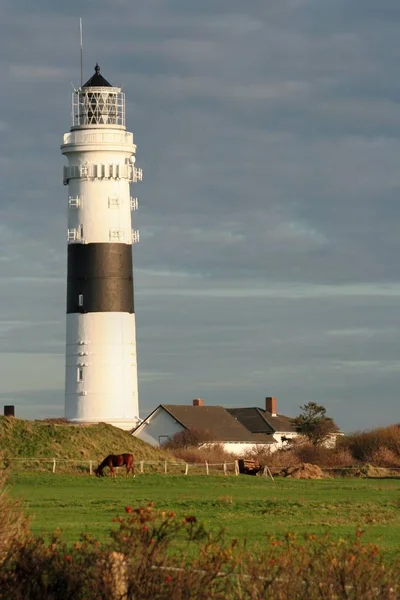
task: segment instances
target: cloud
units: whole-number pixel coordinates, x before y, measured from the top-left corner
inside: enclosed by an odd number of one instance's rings
[[[15,64],[10,66],[10,72],[11,78],[20,81],[33,81],[36,83],[46,81],[54,82],[54,80],[65,80],[66,74],[67,74],[66,70],[44,66],[35,66],[23,64],[21,65]]]

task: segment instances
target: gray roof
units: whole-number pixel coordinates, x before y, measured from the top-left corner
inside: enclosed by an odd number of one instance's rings
[[[262,412],[265,419],[273,428],[275,432],[295,432],[295,428],[293,426],[289,417],[283,415],[277,414],[276,416],[272,416],[272,414],[267,411],[262,411],[264,410],[258,409]]]
[[[247,408],[229,408],[225,410],[241,422],[247,429],[253,433],[257,433],[272,434],[276,432],[294,432],[295,430],[289,418],[283,415],[272,416],[269,412],[256,407],[251,407]]]
[[[187,429],[196,429],[206,431],[212,435],[216,441],[251,442],[273,443],[274,441],[271,435],[267,435],[266,432],[254,433],[248,429],[228,410],[220,406],[202,406],[162,404],[160,406],[176,419],[177,421]]]
[[[95,70],[95,74],[82,86],[83,88],[92,87],[112,87],[110,83],[100,74],[100,68],[98,64],[96,62]]]

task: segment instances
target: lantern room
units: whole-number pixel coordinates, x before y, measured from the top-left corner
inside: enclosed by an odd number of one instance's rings
[[[95,70],[95,74],[80,88],[74,91],[72,103],[73,107],[72,117],[73,123],[73,127],[92,126],[100,126],[125,127],[125,95],[120,88],[114,87],[100,74],[100,67],[96,63]]]

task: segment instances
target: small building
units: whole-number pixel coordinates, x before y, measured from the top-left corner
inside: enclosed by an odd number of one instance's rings
[[[263,409],[256,407],[234,408],[227,408],[226,410],[251,432],[254,434],[264,434],[272,436],[276,444],[276,449],[282,447],[298,435],[293,426],[289,417],[277,413],[277,401],[276,397],[265,397],[265,408]]]
[[[241,408],[227,409],[221,406],[205,406],[203,400],[195,399],[191,405],[181,405],[161,404],[132,431],[132,435],[154,446],[160,446],[176,434],[188,430],[196,430],[206,432],[212,441],[205,442],[206,445],[217,444],[222,445],[225,451],[238,456],[255,449],[268,448],[271,452],[283,446],[286,441],[298,435],[291,426],[289,418],[276,413],[276,399],[269,397],[266,401],[265,410],[260,408]]]

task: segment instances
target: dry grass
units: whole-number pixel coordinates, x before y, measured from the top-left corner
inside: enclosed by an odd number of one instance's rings
[[[185,449],[177,449],[172,452],[177,459],[190,463],[205,463],[206,461],[209,463],[214,463],[233,462],[237,457],[226,452],[221,444],[213,444],[208,446],[198,448],[196,447],[192,447]]]

